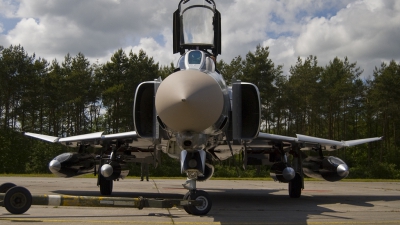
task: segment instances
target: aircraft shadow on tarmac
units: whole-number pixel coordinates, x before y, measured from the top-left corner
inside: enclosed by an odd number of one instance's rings
[[[282,190],[226,189],[206,189],[213,201],[213,206],[210,212],[203,217],[213,218],[214,222],[218,222],[222,224],[261,223],[272,224],[276,223],[293,224],[307,224],[307,220],[315,216],[322,217],[328,220],[333,219],[349,220],[353,219],[347,215],[345,211],[341,210],[337,211],[330,208],[340,209],[345,205],[355,211],[366,211],[374,207],[374,202],[378,201],[383,202],[400,201],[400,196],[360,195],[339,195],[319,193],[316,195],[302,195],[299,199],[294,199],[282,194]],[[142,196],[146,198],[172,198],[179,199],[183,198],[183,194],[159,193],[135,192],[121,192],[115,191],[111,196],[120,197],[135,197]],[[57,190],[53,193],[70,195],[93,196],[98,196],[98,192],[94,191],[83,191]],[[164,215],[174,218],[178,217],[171,210],[171,215]]]
[[[208,215],[214,217],[214,221],[218,221],[222,224],[241,223],[281,223],[308,224],[307,219],[317,216],[328,219],[340,219],[345,220],[350,219],[343,210],[337,211],[330,208],[342,209],[344,205],[350,206],[355,211],[366,211],[375,206],[373,202],[382,201],[388,202],[393,201],[400,201],[400,196],[359,195],[325,195],[320,193],[314,196],[304,195],[297,199],[290,198],[286,195],[276,194],[282,190],[238,190],[213,192],[209,191],[214,203],[213,208]]]

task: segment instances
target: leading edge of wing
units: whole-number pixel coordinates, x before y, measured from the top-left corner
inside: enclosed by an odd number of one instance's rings
[[[24,132],[24,135],[35,138],[45,141],[54,143],[59,142],[59,143],[76,142],[87,142],[99,140],[110,140],[117,139],[134,138],[134,139],[138,138],[137,132],[133,131],[120,133],[103,135],[103,130],[102,132],[98,132],[86,134],[67,137],[63,138],[46,135],[27,132]]]
[[[27,136],[39,139],[45,141],[54,143],[59,142],[57,141],[61,138],[47,135],[33,133],[27,132],[22,133],[26,136]]]
[[[297,142],[297,138],[285,136],[272,134],[259,132],[258,138],[269,140],[276,141],[293,142]]]
[[[296,133],[298,141],[298,142],[311,143],[316,143],[329,148],[325,149],[328,150],[332,149],[333,150],[338,149],[344,147],[349,147],[362,144],[376,141],[383,140],[383,137],[378,137],[370,138],[360,139],[345,141],[338,141],[320,138],[313,137],[305,135],[297,134]]]
[[[357,145],[370,142],[378,141],[383,140],[384,137],[382,136],[383,137],[378,137],[362,139],[355,140],[345,141],[344,142],[348,147]]]
[[[327,139],[314,137],[305,135],[297,134],[296,133],[297,138],[285,136],[266,133],[261,133],[260,131],[258,138],[268,140],[275,141],[279,141],[293,143],[297,143],[316,144],[322,146],[324,146],[324,150],[328,150],[329,151],[338,149],[344,147],[348,147],[366,143],[382,140],[384,138],[382,137],[378,137],[362,139],[353,140],[345,141],[338,141]]]

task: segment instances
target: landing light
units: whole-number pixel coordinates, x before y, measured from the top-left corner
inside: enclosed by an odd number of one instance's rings
[[[190,168],[196,168],[197,164],[197,161],[194,159],[190,159],[192,160],[189,160],[188,164]]]

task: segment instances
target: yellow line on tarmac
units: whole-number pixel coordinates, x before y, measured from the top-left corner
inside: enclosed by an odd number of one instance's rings
[[[209,225],[220,225],[220,222],[176,222],[154,221],[135,221],[129,220],[131,221],[101,220],[84,220],[62,219],[30,218],[29,219],[19,218],[14,218],[8,217],[10,218],[0,218],[0,221],[21,222],[35,222],[56,223],[77,222],[86,223],[90,223],[111,224],[109,223],[118,224],[176,224]],[[355,225],[372,224],[378,224],[376,225],[385,224],[400,224],[400,219],[395,221],[346,221],[328,222],[324,221],[318,222],[307,222],[308,225],[340,225],[351,224]],[[304,224],[304,222],[229,222],[229,224],[237,225],[260,224],[270,225],[274,224],[281,225],[289,225]]]

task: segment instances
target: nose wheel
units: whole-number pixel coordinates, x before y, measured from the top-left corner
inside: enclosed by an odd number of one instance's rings
[[[211,198],[207,192],[199,190],[193,190],[186,193],[183,199],[186,200],[193,200],[202,201],[202,205],[198,206],[196,206],[188,205],[183,207],[185,211],[189,214],[196,215],[205,215],[211,210],[212,204]]]

